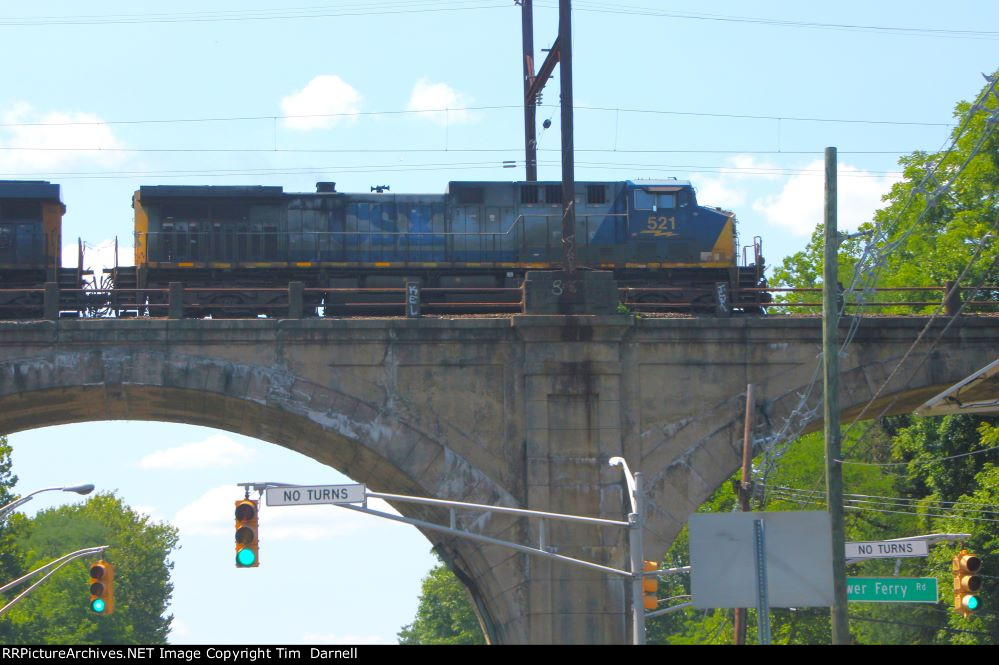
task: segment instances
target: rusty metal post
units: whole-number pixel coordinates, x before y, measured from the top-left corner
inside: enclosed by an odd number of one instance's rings
[[[741,512],[751,512],[750,499],[752,492],[751,473],[753,420],[755,409],[752,384],[747,384],[744,426],[744,433],[741,481],[735,485]],[[736,608],[734,620],[734,645],[742,645],[746,644],[747,624],[747,608]]]
[[[299,319],[303,318],[304,312],[304,283],[299,281],[289,282],[288,289],[288,319]]]
[[[564,268],[570,281],[574,287],[576,264],[575,219],[574,143],[573,138],[573,110],[571,4],[570,0],[559,0],[559,53],[561,101],[562,201],[563,205],[562,226],[562,239],[564,258]]]
[[[60,301],[60,297],[59,286],[57,282],[47,282],[44,284],[43,315],[44,319],[53,321],[59,319]]]
[[[184,292],[183,283],[179,282],[169,282],[168,310],[168,318],[173,319],[184,319]]]
[[[538,177],[537,172],[536,108],[537,96],[530,93],[534,78],[533,10],[532,0],[521,0],[522,20],[523,68],[525,98],[524,103],[525,137],[525,152],[526,182],[536,182]]]
[[[956,288],[957,283],[953,281],[947,281],[945,284],[945,300],[944,302],[947,316],[953,317],[958,315],[962,305],[960,289]]]

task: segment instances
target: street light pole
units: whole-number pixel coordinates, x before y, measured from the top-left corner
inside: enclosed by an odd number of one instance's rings
[[[74,486],[45,488],[34,491],[7,504],[0,508],[0,519],[8,513],[31,500],[35,495],[49,491],[59,491],[72,492],[83,495],[89,494],[96,487],[92,484],[83,484]]]

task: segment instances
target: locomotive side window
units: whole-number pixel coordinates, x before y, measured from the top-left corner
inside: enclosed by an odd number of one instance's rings
[[[607,202],[606,191],[606,187],[602,185],[587,185],[587,205],[602,205]]]
[[[655,203],[655,195],[643,190],[635,190],[635,210],[650,210],[654,209]]]
[[[561,205],[562,201],[562,190],[561,185],[545,185],[545,203]]]
[[[671,194],[658,194],[658,207],[661,209],[674,209],[676,206],[676,198],[675,194],[669,193]]]

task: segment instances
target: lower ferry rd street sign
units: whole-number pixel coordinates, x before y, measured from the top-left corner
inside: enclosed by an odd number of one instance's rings
[[[879,578],[847,577],[847,599],[851,602],[877,602],[936,603],[938,599],[938,587],[936,578],[897,578],[893,577]]]
[[[311,486],[274,487],[266,488],[266,506],[307,505],[357,503],[364,503],[366,489],[364,484],[352,484],[350,485]]]

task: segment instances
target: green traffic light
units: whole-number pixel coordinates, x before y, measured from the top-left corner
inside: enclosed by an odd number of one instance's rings
[[[237,551],[237,565],[244,567],[249,567],[254,564],[256,557],[255,552],[251,549],[248,548]]]
[[[94,612],[99,613],[103,613],[106,607],[104,599],[98,598],[93,600],[91,604],[91,608]]]
[[[977,596],[968,596],[965,600],[965,605],[968,610],[977,610],[979,606],[979,600]]]

